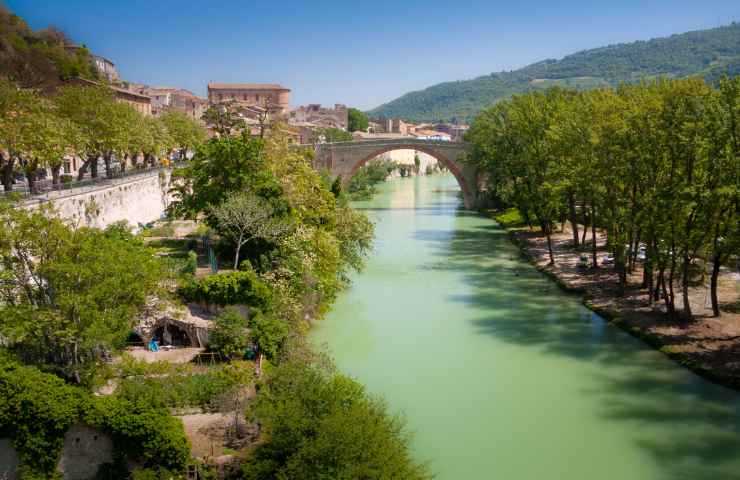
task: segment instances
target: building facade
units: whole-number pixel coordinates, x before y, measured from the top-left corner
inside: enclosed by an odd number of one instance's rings
[[[237,84],[215,83],[208,84],[208,100],[209,104],[214,105],[222,103],[233,103],[240,106],[258,106],[266,108],[272,113],[283,114],[287,114],[290,108],[291,90],[276,84],[259,84],[241,83]]]
[[[95,67],[102,76],[106,78],[108,82],[113,82],[119,80],[119,75],[115,66],[113,62],[101,56],[96,55],[92,55],[93,63]]]
[[[207,106],[207,101],[197,96],[188,90],[170,87],[144,87],[134,89],[138,93],[150,97],[152,106],[152,114],[156,116],[160,115],[169,109],[173,109],[181,111],[185,113],[193,119],[200,120]]]
[[[334,108],[325,108],[318,104],[310,104],[306,106],[301,106],[290,112],[290,123],[299,124],[309,123],[321,128],[335,128],[346,131],[348,124],[348,110],[346,106],[342,104],[335,104]]]

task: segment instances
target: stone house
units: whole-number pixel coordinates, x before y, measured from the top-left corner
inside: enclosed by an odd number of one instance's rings
[[[229,84],[225,83],[208,83],[208,100],[209,104],[214,105],[224,103],[232,103],[239,106],[258,106],[266,108],[272,113],[283,115],[289,111],[290,106],[291,90],[280,85],[276,84],[238,83]]]

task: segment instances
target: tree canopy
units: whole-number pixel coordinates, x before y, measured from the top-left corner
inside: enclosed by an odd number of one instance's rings
[[[712,301],[715,315],[719,315],[715,280],[730,251],[738,252],[738,200],[740,193],[740,156],[738,128],[740,121],[740,78],[722,80],[717,90],[698,79],[665,80],[578,93],[556,89],[516,96],[482,112],[466,138],[474,145],[469,160],[488,172],[489,194],[495,203],[516,206],[528,223],[536,223],[547,236],[551,262],[555,262],[549,240],[554,225],[568,218],[572,225],[574,247],[580,245],[578,225],[591,226],[591,265],[598,268],[596,226],[605,230],[620,280],[620,289],[624,289],[628,271],[633,268],[639,251],[644,250],[645,260],[643,287],[649,290],[651,300],[664,299],[668,315],[676,315],[677,282],[680,286],[684,317],[692,317],[688,293],[694,261],[700,256],[712,260]]]
[[[367,130],[368,126],[368,119],[366,115],[361,111],[355,108],[348,108],[348,126],[347,130],[350,132],[361,131],[363,132]]]
[[[137,315],[146,305],[164,274],[160,264],[142,245],[121,236],[116,226],[107,231],[88,228],[71,228],[46,208],[30,212],[7,203],[0,204],[0,260],[3,266],[0,276],[0,332],[8,349],[26,363],[36,365],[77,383],[91,383],[104,360],[123,343],[133,326]]]

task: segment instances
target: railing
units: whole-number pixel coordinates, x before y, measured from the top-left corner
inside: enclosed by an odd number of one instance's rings
[[[356,146],[380,146],[390,144],[411,144],[428,145],[451,146],[467,146],[468,142],[463,142],[451,140],[437,140],[421,139],[414,137],[402,137],[398,138],[389,138],[367,139],[347,141],[333,142],[310,144],[301,144],[300,147],[320,147],[325,146],[329,147]]]
[[[115,171],[108,175],[103,172],[102,176],[92,178],[88,172],[82,180],[75,179],[71,181],[55,183],[54,185],[51,179],[36,180],[36,193],[31,193],[27,183],[20,185],[14,185],[12,191],[4,191],[0,192],[0,196],[9,196],[14,195],[23,198],[45,195],[52,192],[59,192],[92,186],[97,186],[116,185],[122,179],[134,178],[139,176],[144,177],[152,175],[153,173],[178,167],[184,165],[184,162],[173,163],[168,166],[161,166],[141,168],[133,168],[122,171]]]

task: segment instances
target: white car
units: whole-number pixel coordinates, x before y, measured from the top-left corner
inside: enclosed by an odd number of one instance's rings
[[[613,254],[609,253],[603,256],[602,263],[604,265],[609,265],[614,264],[615,261],[614,256]]]

